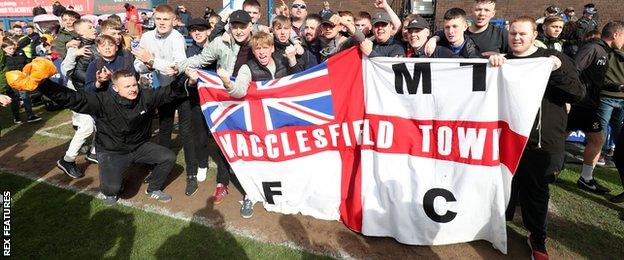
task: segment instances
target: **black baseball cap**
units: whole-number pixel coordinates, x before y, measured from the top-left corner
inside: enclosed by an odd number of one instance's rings
[[[584,9],[584,13],[595,14],[599,11],[594,7],[587,7],[585,8]]]
[[[384,22],[389,24],[393,23],[391,21],[391,19],[387,12],[380,12],[376,14],[375,14],[372,20],[372,24],[374,25],[380,22]]]
[[[418,15],[405,27],[408,29],[425,29],[430,27],[429,23],[422,17],[419,15]]]
[[[199,18],[195,18],[190,20],[188,26],[187,24],[187,29],[190,31],[196,28],[199,29],[206,29],[204,30],[210,29],[211,26],[210,25],[205,19]]]
[[[557,14],[561,13],[561,9],[555,5],[550,5],[552,6],[547,7],[545,11],[549,13],[550,14]]]
[[[246,12],[242,10],[235,10],[229,17],[229,23],[233,23],[236,22],[240,23],[247,24],[251,22],[251,18],[249,14]]]
[[[322,18],[321,20],[321,24],[328,24],[335,25],[330,21],[331,17],[335,14],[331,12],[327,12],[323,14],[321,18]]]

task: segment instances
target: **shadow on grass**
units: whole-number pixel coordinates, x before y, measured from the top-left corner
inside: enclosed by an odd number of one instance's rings
[[[141,192],[141,186],[143,185],[145,177],[149,174],[148,166],[147,165],[135,163],[128,168],[124,174],[123,190],[121,191],[120,198],[124,199],[128,199],[132,198]],[[168,176],[167,179],[163,185],[162,190],[165,190],[167,186],[168,186],[180,176],[184,170],[183,166],[176,164]]]
[[[194,213],[193,218],[187,227],[183,228],[181,232],[174,236],[169,237],[157,250],[154,255],[158,259],[249,259],[245,250],[232,235],[225,230],[225,222],[224,217],[219,211],[214,209],[214,205],[212,199],[208,199],[204,208]],[[209,222],[213,230],[211,230],[195,222]]]
[[[594,259],[612,259],[624,255],[624,223],[619,222],[624,214],[624,206],[612,203],[607,200],[612,195],[604,194],[597,194],[582,190],[576,185],[576,178],[566,174],[554,186],[560,190],[557,200],[570,205],[559,205],[558,210],[549,215],[549,236],[572,251],[582,256]],[[570,207],[575,209],[568,209]]]
[[[559,178],[554,185],[574,194],[592,201],[598,204],[616,211],[620,211],[624,210],[623,206],[609,202],[608,199],[613,195],[605,194],[597,194],[582,190],[578,186],[575,182],[567,180],[564,178]]]
[[[130,258],[136,232],[134,216],[120,211],[114,208],[103,209],[92,215],[94,197],[81,194],[76,194],[70,191],[53,188],[43,183],[37,183],[22,194],[14,204],[12,217],[14,228],[14,251],[16,256],[27,258],[53,258],[100,259],[104,258],[125,259]],[[26,182],[29,180],[20,179]]]
[[[595,225],[591,225],[577,221],[573,221],[568,218],[562,217],[554,214],[549,216],[549,224],[550,236],[555,240],[569,248],[570,250],[590,259],[620,259],[624,254],[624,238],[614,235],[613,231],[605,230]],[[601,239],[592,239],[597,237]],[[596,250],[598,248],[603,250]]]

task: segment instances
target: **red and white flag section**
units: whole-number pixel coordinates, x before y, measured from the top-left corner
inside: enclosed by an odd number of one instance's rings
[[[330,58],[327,62],[304,72],[271,81],[251,83],[246,97],[242,99],[230,98],[217,76],[209,72],[201,72],[199,87],[203,112],[210,129],[249,197],[254,201],[262,201],[267,210],[290,214],[300,213],[327,220],[341,219],[350,229],[372,236],[390,236],[403,243],[418,245],[439,245],[485,239],[506,253],[505,209],[509,199],[511,181],[537,113],[552,66],[550,58],[511,60],[501,68],[489,67],[486,60],[440,59],[362,58],[355,48]]]

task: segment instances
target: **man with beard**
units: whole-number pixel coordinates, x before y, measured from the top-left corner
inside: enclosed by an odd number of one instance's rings
[[[321,23],[322,19],[319,15],[315,14],[311,14],[306,17],[304,27],[304,41],[305,39],[304,46],[305,50],[311,54],[314,58],[315,63],[317,64],[322,61],[320,55],[321,45],[320,37],[321,33]],[[307,62],[312,62],[311,60]]]

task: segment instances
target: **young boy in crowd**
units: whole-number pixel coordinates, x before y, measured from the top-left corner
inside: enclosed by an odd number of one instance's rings
[[[68,47],[77,47],[80,42],[74,39],[80,36],[74,31],[73,23],[80,19],[80,14],[70,10],[67,10],[62,13],[61,17],[62,21],[62,25],[61,29],[57,34],[55,39],[53,42],[53,51],[60,53],[61,58],[65,58]]]
[[[23,123],[19,113],[20,109],[20,98],[23,102],[27,117],[27,123],[36,122],[41,120],[41,118],[35,115],[32,109],[32,105],[30,97],[30,91],[17,91],[7,86],[5,91],[7,96],[11,97],[12,100],[11,107],[14,119],[14,123],[18,124]],[[22,70],[29,60],[23,53],[21,50],[17,50],[17,42],[7,37],[2,40],[2,50],[4,53],[4,63],[5,71],[18,70]],[[0,75],[0,76],[4,78],[5,74]]]
[[[539,34],[535,42],[535,45],[540,48],[549,49],[553,49],[563,53],[563,40],[559,38],[564,26],[564,20],[559,16],[552,16],[544,19],[542,26],[542,33]]]
[[[113,73],[119,70],[126,70],[133,73],[135,72],[133,64],[134,62],[134,56],[130,55],[122,55],[118,50],[117,41],[112,36],[106,35],[102,35],[95,39],[96,47],[99,57],[95,58],[89,65],[87,71],[87,81],[85,85],[85,90],[90,91],[107,91],[110,85],[110,80]]]
[[[217,69],[217,74],[232,97],[240,98],[246,96],[250,81],[260,81],[273,79],[287,76],[289,73],[288,65],[282,63],[281,59],[274,59],[273,54],[275,50],[273,38],[270,34],[263,32],[259,32],[251,37],[249,42],[253,55],[246,63],[242,65],[239,71],[235,82],[230,81],[231,73],[221,68]],[[244,193],[243,205],[241,209],[241,215],[245,218],[250,218],[253,214],[253,203]],[[296,61],[296,52],[294,48],[289,48],[285,53],[290,65]]]
[[[74,23],[73,28],[80,36],[80,45],[77,47],[71,47],[67,50],[67,54],[61,65],[61,71],[63,75],[67,75],[70,79],[66,86],[73,90],[84,90],[87,79],[87,70],[90,62],[94,59],[95,52],[94,40],[96,36],[96,31],[91,21],[87,20],[78,20]],[[94,120],[90,115],[77,113],[73,110],[72,124],[77,128],[64,156],[57,161],[57,167],[70,177],[75,179],[81,178],[85,175],[77,166],[75,161],[82,146],[95,131],[95,124]],[[85,159],[90,162],[96,163],[98,162],[94,145],[92,146]]]

